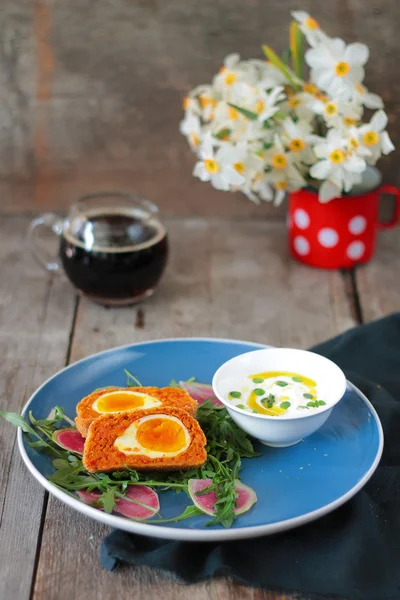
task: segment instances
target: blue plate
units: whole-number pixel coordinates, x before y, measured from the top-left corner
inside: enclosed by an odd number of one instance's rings
[[[51,459],[30,447],[19,429],[18,440],[21,454],[30,471],[44,487],[62,501],[82,513],[108,525],[131,532],[163,538],[206,541],[236,539],[271,534],[298,526],[327,514],[348,500],[362,488],[376,469],[383,449],[383,432],[378,416],[367,398],[349,382],[345,395],[322,428],[295,447],[275,449],[260,445],[261,457],[243,460],[242,480],[257,492],[258,501],[249,511],[238,518],[229,530],[219,526],[203,527],[210,517],[204,516],[193,517],[178,523],[160,526],[133,521],[126,518],[106,514],[71,497],[49,483],[46,477],[52,473]],[[221,364],[239,354],[265,346],[239,341],[215,339],[176,339],[148,342],[117,348],[91,356],[62,370],[42,385],[32,396],[23,411],[31,410],[36,418],[46,418],[54,404],[62,406],[70,418],[74,418],[76,403],[95,388],[111,385],[124,386],[125,382],[124,368],[128,369],[145,385],[166,386],[172,379],[186,380],[194,376],[200,382],[211,382],[213,374]],[[190,502],[186,495],[169,491],[160,494],[161,512],[164,519],[180,514]]]

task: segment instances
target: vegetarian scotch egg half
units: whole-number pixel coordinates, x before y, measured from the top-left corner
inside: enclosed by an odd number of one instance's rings
[[[195,416],[197,408],[197,403],[184,389],[172,387],[159,388],[147,386],[148,387],[112,387],[95,390],[79,402],[77,406],[76,427],[83,437],[87,437],[90,426],[96,418],[106,415],[117,415],[129,411],[136,412],[140,410],[160,410],[164,407],[175,407],[180,408]]]
[[[129,455],[145,455],[150,458],[173,457],[178,455],[187,450],[191,442],[191,438],[188,430],[181,420],[174,416],[161,413],[145,416],[131,423],[123,433],[115,440],[114,445],[120,452]]]
[[[163,404],[160,400],[155,397],[148,394],[135,391],[125,390],[114,390],[101,395],[92,403],[92,409],[99,414],[112,413],[118,413],[128,410],[154,408]]]

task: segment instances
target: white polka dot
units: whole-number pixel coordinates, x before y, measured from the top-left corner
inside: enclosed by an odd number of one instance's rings
[[[303,230],[308,228],[310,224],[310,218],[307,212],[303,209],[296,209],[294,213],[294,221],[297,226],[301,229],[303,229]]]
[[[305,237],[301,236],[297,236],[294,240],[294,247],[296,251],[299,255],[304,256],[308,254],[310,250],[309,242],[308,241]]]
[[[326,248],[331,248],[337,245],[339,238],[338,233],[334,229],[330,228],[322,228],[318,233],[318,240],[321,245]]]
[[[365,246],[363,242],[359,241],[353,241],[347,248],[346,253],[349,258],[353,260],[357,260],[357,259],[361,258],[365,251]]]
[[[365,218],[365,217],[359,215],[355,217],[354,217],[349,221],[348,228],[351,233],[355,235],[356,235],[360,234],[364,232],[367,226],[367,222]]]

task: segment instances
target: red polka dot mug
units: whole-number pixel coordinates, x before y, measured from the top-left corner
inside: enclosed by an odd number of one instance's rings
[[[289,194],[289,213],[288,218],[290,251],[296,259],[310,266],[329,269],[349,268],[361,263],[368,262],[374,253],[377,231],[395,227],[400,219],[400,190],[393,185],[381,185],[372,190],[357,194],[350,194],[340,198],[334,199],[327,203],[320,203],[317,192],[310,189],[303,189]],[[381,194],[392,195],[396,198],[395,212],[388,222],[380,222],[378,214]]]

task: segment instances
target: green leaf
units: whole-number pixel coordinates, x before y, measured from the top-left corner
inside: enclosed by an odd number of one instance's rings
[[[300,87],[299,83],[295,75],[291,70],[276,54],[269,46],[263,44],[262,48],[264,53],[267,58],[286,78],[293,86],[297,88]]]
[[[246,408],[245,405],[241,404],[237,404],[236,407],[241,409],[244,410]]]
[[[115,506],[116,498],[115,498],[117,489],[113,488],[108,488],[107,490],[103,492],[99,499],[106,513],[110,514]]]
[[[308,393],[304,393],[303,396],[304,398],[308,399],[312,399],[314,398],[313,394]]]
[[[310,407],[316,407],[316,406],[315,402],[311,401],[307,403],[307,406]]]
[[[262,383],[264,380],[265,379],[258,377],[256,377],[252,379],[253,383]]]
[[[280,380],[279,379],[276,383],[276,385],[280,386],[281,387],[285,387],[289,384],[287,382]]]
[[[214,134],[213,134],[215,138],[220,139],[222,139],[230,135],[231,131],[232,130],[228,128],[224,128],[218,132]]]
[[[292,59],[293,67],[295,73],[299,78],[303,78],[303,47],[304,35],[300,29],[298,24],[296,21],[292,21],[290,28],[290,47]]]
[[[232,391],[228,393],[229,397],[234,398],[241,398],[241,392],[236,391]]]
[[[293,381],[301,383],[302,382],[302,378],[297,376],[293,377],[292,378]]]
[[[280,404],[280,407],[284,409],[288,409],[291,405],[292,404],[288,401],[285,401]]]
[[[167,523],[181,521],[190,517],[205,514],[194,505],[189,505],[181,514],[175,517],[167,519],[163,519],[141,520],[141,522],[150,522],[157,525]]]
[[[251,120],[257,120],[258,116],[257,114],[252,111],[243,108],[237,105],[230,103],[228,103],[228,105],[235,109],[246,117]]]
[[[322,400],[318,400],[316,401],[315,402],[315,406],[321,406],[326,405],[326,402]]]

